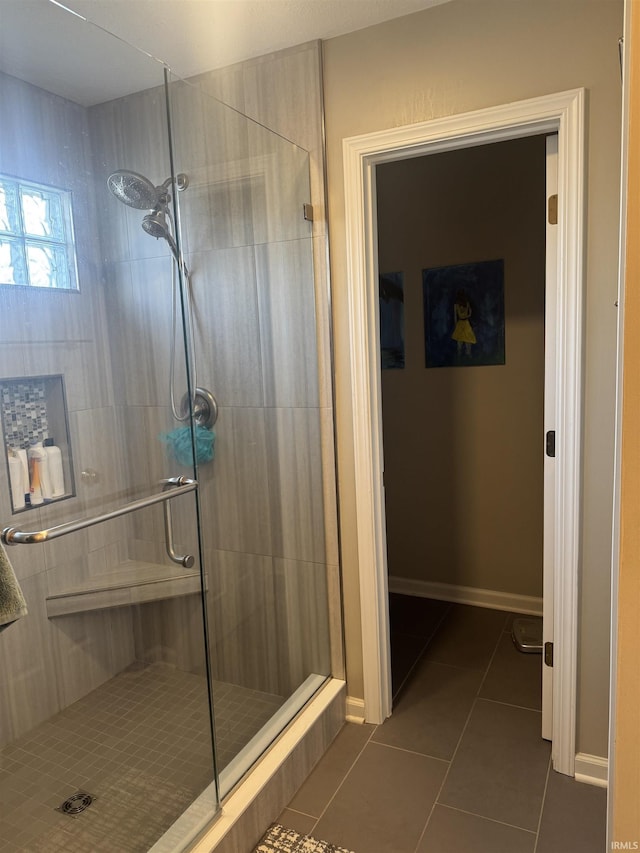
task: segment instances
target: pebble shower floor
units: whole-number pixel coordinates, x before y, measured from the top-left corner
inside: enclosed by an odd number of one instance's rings
[[[208,707],[205,678],[162,664],[131,667],[0,750],[0,836],[5,853],[114,853],[144,853],[212,780]],[[223,768],[284,702],[282,697],[214,681],[219,768]],[[77,791],[89,792],[95,799],[85,811],[72,817],[55,810]]]

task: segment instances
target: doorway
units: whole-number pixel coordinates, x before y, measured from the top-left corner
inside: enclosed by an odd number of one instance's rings
[[[376,194],[375,168],[382,163],[511,139],[559,132],[558,177],[559,186],[558,239],[562,249],[557,258],[558,295],[557,304],[558,319],[554,342],[557,465],[554,536],[551,545],[555,565],[553,622],[556,647],[553,673],[554,703],[552,718],[554,769],[569,775],[574,774],[577,622],[577,585],[580,455],[583,196],[584,90],[572,91],[344,140],[347,239],[350,248],[348,269],[352,370],[354,378],[354,434],[357,504],[356,508],[364,663],[364,719],[379,723],[391,712],[391,700],[387,579],[378,340],[378,296],[377,231],[374,218]]]
[[[543,550],[544,507],[545,293],[546,146],[557,141],[557,135],[527,137],[382,164],[376,168],[378,252],[380,277],[381,380],[385,470],[385,515],[390,592],[526,614],[542,638]],[[392,634],[392,682],[396,696],[398,651]],[[543,730],[549,738],[551,699],[548,695]],[[543,657],[537,654],[538,670],[533,682],[540,681]],[[547,293],[555,293],[553,275]]]

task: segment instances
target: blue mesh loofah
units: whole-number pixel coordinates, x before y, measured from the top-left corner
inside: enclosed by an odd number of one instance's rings
[[[159,437],[167,446],[174,459],[182,466],[189,466],[193,464],[192,438],[192,432],[190,427],[180,427],[168,433],[162,433]],[[215,439],[215,432],[197,424],[195,430],[195,454],[197,463],[205,463],[213,460]]]

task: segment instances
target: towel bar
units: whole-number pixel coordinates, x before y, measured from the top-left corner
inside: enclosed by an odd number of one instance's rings
[[[65,523],[40,531],[23,531],[14,527],[7,527],[0,533],[0,538],[5,545],[30,544],[35,544],[49,541],[74,532],[129,514],[158,503],[165,503],[183,494],[196,490],[198,486],[197,480],[181,476],[162,480],[163,492],[128,503],[112,511],[85,519],[81,519]],[[182,562],[185,558],[177,558]]]

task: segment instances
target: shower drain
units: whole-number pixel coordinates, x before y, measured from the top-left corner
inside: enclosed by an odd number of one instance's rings
[[[94,796],[86,792],[78,791],[65,800],[56,810],[57,810],[64,814],[73,815],[79,814],[91,805],[95,798]]]

